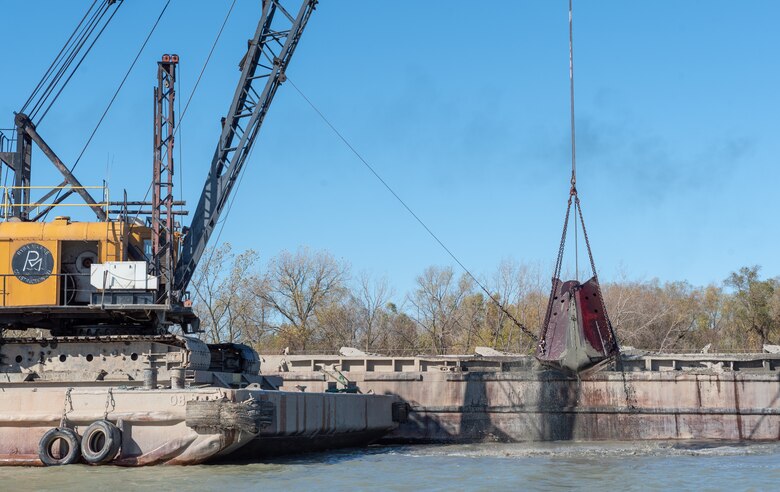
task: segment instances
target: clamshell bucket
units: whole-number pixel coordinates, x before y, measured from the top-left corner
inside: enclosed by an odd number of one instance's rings
[[[575,280],[563,281],[555,279],[546,322],[543,327],[536,353],[537,359],[547,365],[577,373],[583,371],[617,355],[618,347],[601,298],[601,292],[597,279],[594,277],[582,284]]]

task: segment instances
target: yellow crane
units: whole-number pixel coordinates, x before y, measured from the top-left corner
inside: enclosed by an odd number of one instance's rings
[[[151,201],[110,201],[107,189],[83,186],[68,167],[37,131],[37,127],[120,6],[122,0],[103,0],[97,10],[88,12],[16,117],[12,137],[0,132],[0,165],[14,175],[13,185],[3,188],[0,223],[0,330],[37,328],[50,329],[52,336],[105,335],[165,335],[173,324],[187,334],[199,331],[199,322],[192,310],[186,289],[243,167],[278,87],[286,80],[285,71],[318,0],[301,0],[298,11],[287,10],[280,0],[263,0],[261,18],[239,66],[239,80],[219,137],[199,202],[188,227],[182,227],[177,219],[187,213],[174,197],[175,86],[178,56],[165,54],[157,64],[157,86],[154,92],[154,151]],[[32,187],[30,178],[33,145],[37,146],[63,176],[63,182],[55,187]],[[86,207],[96,216],[94,221],[78,222],[61,213],[48,223],[45,217],[72,195],[79,195],[83,203],[66,205]],[[43,193],[36,201],[30,198],[36,193]],[[100,200],[93,197],[102,191]]]

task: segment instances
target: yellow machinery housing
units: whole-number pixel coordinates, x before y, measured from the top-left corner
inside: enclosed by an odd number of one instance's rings
[[[125,261],[129,257],[143,255],[147,253],[152,231],[147,227],[126,223],[122,221],[88,222],[73,222],[67,217],[58,217],[49,223],[4,221],[0,223],[0,286],[3,307],[44,306],[76,306],[89,304],[94,289],[90,284],[90,268],[93,263],[103,263],[111,261]]]

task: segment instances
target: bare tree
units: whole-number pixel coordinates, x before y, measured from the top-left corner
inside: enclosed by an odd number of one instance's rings
[[[359,308],[350,297],[340,302],[330,303],[318,309],[316,315],[317,329],[312,338],[308,343],[309,346],[314,345],[331,353],[344,346],[355,347],[358,343],[358,334],[360,330]]]
[[[195,312],[201,320],[201,328],[205,331],[208,341],[218,343],[243,341],[244,334],[254,315],[253,310],[255,306],[252,300],[242,288],[252,273],[258,257],[255,251],[249,250],[237,255],[233,253],[229,242],[210,250],[206,254],[207,260],[201,264],[191,283],[195,297],[193,307]]]
[[[388,355],[407,355],[418,352],[421,348],[418,325],[414,320],[395,304],[391,302],[385,306],[385,312],[387,329],[382,331],[379,339],[375,347]]]
[[[663,326],[660,331],[664,334],[658,347],[659,351],[678,349],[681,342],[685,339],[691,340],[691,334],[695,332],[697,318],[699,314],[700,291],[694,288],[686,282],[672,282],[666,284],[661,292],[660,299],[666,310],[666,315],[662,319]]]
[[[540,267],[519,263],[510,259],[503,259],[487,284],[494,296],[514,318],[528,328],[539,330],[547,300],[542,284]],[[509,351],[527,352],[535,347],[535,341],[522,331],[504,311],[491,302],[487,306],[486,322],[488,326],[488,337],[484,341],[493,347]]]
[[[244,332],[244,342],[254,346],[259,346],[263,344],[273,343],[273,336],[277,331],[278,327],[274,324],[276,311],[264,297],[258,294],[267,290],[267,278],[260,273],[256,273],[246,279],[246,282],[240,287],[241,291],[250,299],[253,304],[253,309],[249,311],[250,315],[247,319],[247,325]]]
[[[294,254],[285,251],[269,261],[262,288],[255,290],[255,295],[272,307],[282,318],[280,330],[285,331],[294,349],[304,350],[312,340],[316,327],[316,317],[318,310],[340,300],[345,296],[348,267],[344,262],[337,261],[333,256],[326,252],[312,252],[307,248],[300,248]]]
[[[381,333],[380,329],[387,324],[388,317],[385,308],[393,293],[385,277],[375,279],[363,271],[359,277],[359,284],[357,288],[357,292],[353,295],[354,305],[359,312],[358,316],[361,331],[362,345],[366,351],[370,351]]]
[[[492,332],[490,328],[489,314],[496,310],[494,302],[486,299],[482,292],[476,292],[465,296],[459,307],[459,325],[462,327],[459,339],[454,342],[452,348],[464,353],[469,353],[472,349],[478,345],[487,345],[494,346],[493,341]]]
[[[624,281],[607,284],[604,288],[604,300],[620,344],[641,348],[661,351],[682,350],[698,350],[703,346],[714,341],[705,328],[706,324],[704,320],[706,313],[704,303],[705,289],[696,288],[685,282],[667,282],[663,284],[656,279],[649,281]]]
[[[459,312],[463,299],[471,289],[470,279],[464,275],[456,281],[452,268],[429,267],[417,279],[417,290],[408,298],[415,311],[413,317],[426,333],[432,348],[437,354],[447,353],[450,343],[454,337],[455,331],[459,324],[461,312]]]

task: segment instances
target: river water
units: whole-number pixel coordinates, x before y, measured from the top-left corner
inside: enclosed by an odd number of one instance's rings
[[[0,468],[0,490],[17,491],[25,490],[80,491],[100,490],[114,492],[138,490],[219,490],[223,492],[258,490],[308,491],[315,490],[365,490],[379,488],[390,490],[562,490],[566,489],[601,490],[778,490],[780,486],[780,444],[661,442],[636,443],[548,443],[388,446],[305,455],[260,464],[133,468],[73,466],[54,468],[33,468],[11,467]]]

